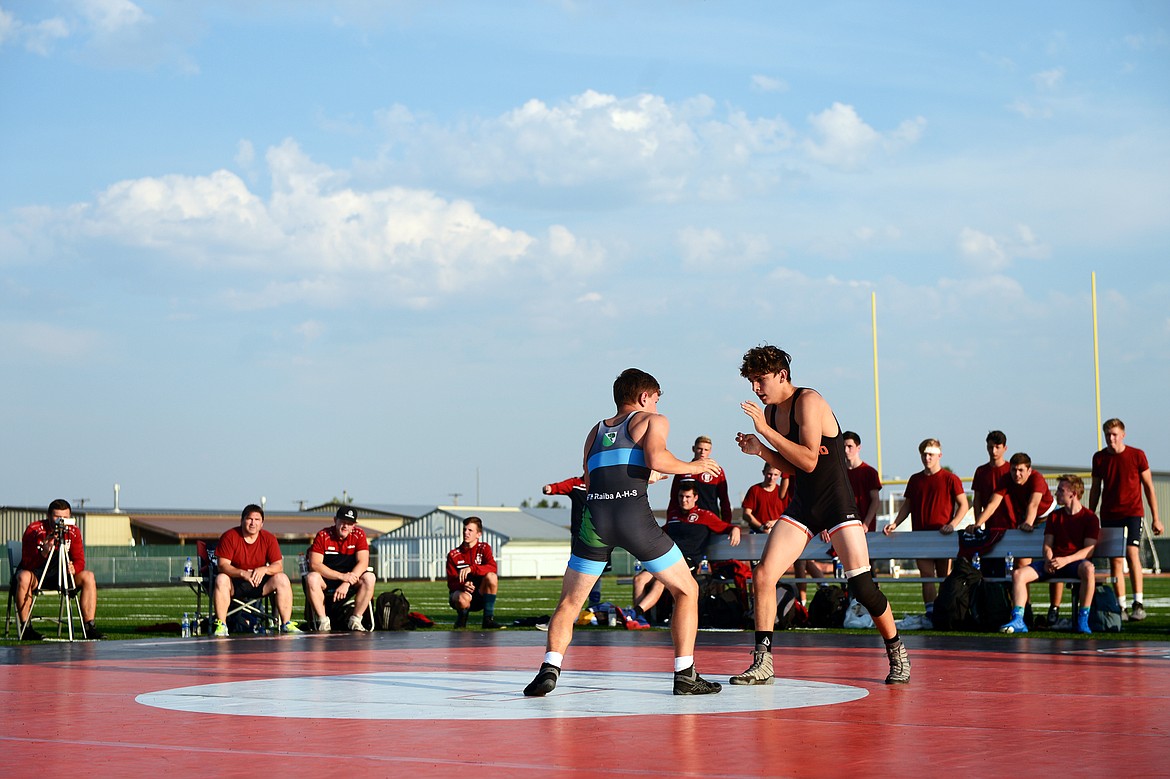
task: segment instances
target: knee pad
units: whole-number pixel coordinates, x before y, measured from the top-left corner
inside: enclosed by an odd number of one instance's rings
[[[887,599],[874,582],[872,572],[868,570],[848,579],[848,589],[851,597],[862,605],[870,615],[876,618],[885,612],[888,605]]]

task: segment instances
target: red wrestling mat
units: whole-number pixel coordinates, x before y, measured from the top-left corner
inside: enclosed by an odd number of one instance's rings
[[[0,684],[9,713],[0,728],[7,769],[56,776],[84,773],[101,776],[162,772],[235,776],[266,771],[314,775],[527,777],[652,775],[841,777],[964,774],[1165,776],[1170,752],[1166,713],[1170,708],[1170,644],[1099,645],[1090,641],[910,638],[913,684],[890,688],[882,683],[887,666],[879,641],[817,634],[778,635],[791,646],[776,646],[777,684],[774,688],[729,688],[711,697],[677,698],[669,694],[670,650],[666,635],[597,632],[571,647],[561,684],[549,699],[524,699],[519,692],[541,660],[543,634],[428,634],[106,643],[67,647],[33,646],[0,651]],[[747,634],[703,634],[698,655],[701,673],[720,682],[748,665]]]

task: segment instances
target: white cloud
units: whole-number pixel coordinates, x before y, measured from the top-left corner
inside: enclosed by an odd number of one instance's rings
[[[80,12],[98,34],[111,34],[135,27],[150,20],[150,16],[134,3],[127,0],[82,0],[78,4]]]
[[[766,237],[759,235],[738,235],[730,239],[717,229],[688,227],[680,231],[676,240],[684,269],[691,271],[720,273],[749,267],[765,260],[771,248]]]
[[[53,50],[57,42],[69,37],[71,33],[70,28],[66,21],[58,17],[54,17],[31,25],[20,25],[17,30],[24,39],[26,49],[42,56],[48,56]]]
[[[1063,83],[1065,72],[1063,68],[1055,68],[1048,70],[1039,72],[1033,75],[1033,81],[1039,90],[1053,90],[1059,87]]]
[[[756,74],[751,77],[752,88],[757,91],[766,93],[787,92],[790,86],[784,80],[766,75]]]
[[[15,35],[17,24],[15,17],[10,13],[0,7],[0,48]]]
[[[1017,224],[1014,229],[1014,235],[996,237],[969,227],[961,229],[957,244],[960,254],[972,269],[983,272],[999,272],[1009,267],[1014,259],[1047,259],[1051,251],[1048,245],[1038,240],[1031,228],[1023,224]]]
[[[925,118],[919,117],[904,121],[890,133],[882,134],[864,122],[852,106],[836,102],[829,108],[808,118],[816,138],[805,141],[805,149],[812,159],[830,166],[845,169],[852,169],[862,165],[879,152],[891,153],[902,147],[919,141],[925,124]]]

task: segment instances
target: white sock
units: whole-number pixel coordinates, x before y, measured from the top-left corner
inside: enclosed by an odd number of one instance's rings
[[[694,665],[694,660],[693,656],[680,656],[674,658],[674,670],[676,673],[688,669]]]
[[[543,662],[560,668],[562,667],[564,656],[560,653],[550,651],[546,653]]]
[[[1135,592],[1133,598],[1134,603],[1135,605],[1139,604],[1143,602],[1143,592]]]

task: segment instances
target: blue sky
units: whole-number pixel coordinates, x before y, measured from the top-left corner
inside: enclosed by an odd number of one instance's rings
[[[733,446],[750,387],[737,374],[743,351],[765,341],[792,352],[795,383],[819,388],[877,462],[869,300],[877,294],[884,476],[904,478],[918,468],[917,441],[940,437],[944,463],[966,476],[984,459],[983,436],[996,427],[1037,462],[1086,466],[1096,445],[1090,275],[1097,271],[1103,416],[1120,416],[1156,470],[1170,470],[1170,424],[1163,403],[1170,376],[1170,8],[1159,2],[1016,4],[696,2],[173,2],[0,0],[0,503],[41,505],[58,496],[109,506],[116,481],[125,506],[233,508],[264,496],[274,510],[348,493],[360,503],[517,503],[576,471],[588,427],[611,412],[610,383],[624,367],[639,366],[660,378],[674,451],[685,458],[695,435],[710,434],[738,501],[760,468]]]

